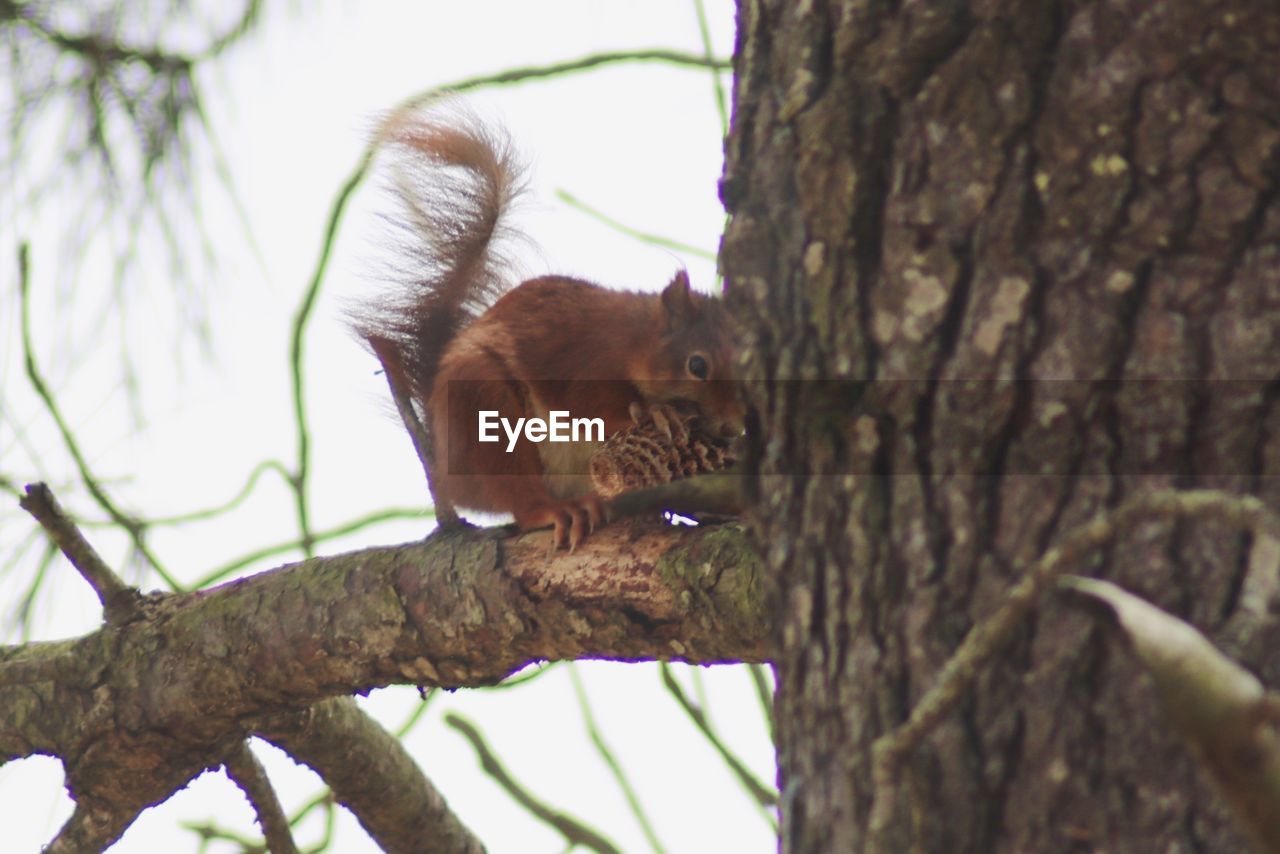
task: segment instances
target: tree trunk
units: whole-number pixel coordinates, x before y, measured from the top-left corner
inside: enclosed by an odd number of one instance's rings
[[[761,442],[758,535],[766,550],[778,634],[778,705],[784,851],[1119,851],[1240,850],[1244,838],[1173,732],[1136,665],[1080,612],[1050,596],[980,675],[975,688],[907,760],[885,837],[870,840],[872,741],[904,720],[968,630],[993,610],[1029,563],[1092,515],[1153,489],[1218,488],[1280,502],[1280,226],[1280,5],[1270,0],[1131,2],[749,2],[740,3],[734,118],[722,191],[731,219],[723,254],[731,302],[747,327],[756,435],[787,439]],[[1250,535],[1220,522],[1169,520],[1132,528],[1074,570],[1108,578],[1198,627],[1273,687],[1280,686],[1280,634],[1274,596],[1260,608],[1243,590],[1275,591],[1274,578],[1257,579]]]

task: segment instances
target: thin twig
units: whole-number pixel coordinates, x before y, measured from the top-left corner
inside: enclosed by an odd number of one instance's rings
[[[266,854],[267,848],[260,842],[255,840],[244,834],[228,828],[221,827],[210,821],[207,822],[182,822],[181,827],[194,833],[200,838],[201,842],[198,850],[202,852],[206,850],[209,842],[216,841],[224,842],[234,845],[239,846],[240,854]]]
[[[1047,550],[1025,570],[994,613],[972,628],[938,675],[935,683],[918,702],[904,723],[876,739],[872,747],[872,774],[875,794],[870,819],[870,832],[873,840],[885,832],[893,814],[897,771],[906,756],[958,705],[984,666],[1010,638],[1046,592],[1066,570],[1140,521],[1183,517],[1215,518],[1240,527],[1264,531],[1280,539],[1280,519],[1257,498],[1212,490],[1162,490],[1135,497],[1114,510],[1102,512],[1067,533],[1059,545]]]
[[[36,364],[30,324],[30,286],[29,245],[24,243],[19,246],[18,256],[21,303],[21,329],[26,373],[33,387],[53,419],[86,487],[99,506],[129,535],[134,547],[154,569],[164,582],[173,590],[182,590],[181,585],[167,571],[146,545],[143,535],[146,525],[120,511],[106,494],[93,474]]]
[[[777,806],[778,798],[776,791],[761,782],[724,744],[711,726],[701,708],[692,702],[674,677],[671,667],[667,662],[662,662],[660,668],[663,684],[712,746],[722,758],[739,781],[761,807],[766,808]]]
[[[702,676],[701,668],[691,667],[685,670],[693,686],[693,692],[697,706],[702,712],[709,727],[715,728],[709,697],[706,692],[705,681]]]
[[[33,612],[36,599],[50,574],[50,570],[60,550],[45,535],[40,537],[45,543],[45,549],[38,560],[30,583],[18,600],[15,610],[15,621],[20,628],[20,640],[24,643],[31,641]]]
[[[227,31],[216,36],[210,44],[193,57],[194,62],[200,62],[217,56],[248,33],[257,21],[262,5],[261,0],[246,0],[244,11],[233,25]]]
[[[104,561],[63,510],[46,484],[28,484],[19,503],[22,508],[32,515],[95,592],[102,606],[108,623],[125,622],[137,614],[138,592],[127,585]]]
[[[749,664],[747,667],[755,688],[762,712],[768,727],[771,742],[776,746],[776,730],[773,706],[774,692],[764,665],[758,664]]]
[[[455,713],[448,713],[443,721],[467,738],[480,760],[483,770],[493,779],[518,803],[534,816],[557,830],[571,846],[582,845],[603,854],[619,854],[620,850],[618,846],[600,833],[579,820],[550,807],[532,795],[506,771],[474,725]]]
[[[579,703],[582,716],[590,738],[598,753],[609,769],[622,792],[632,813],[653,850],[660,853],[665,850],[640,802],[639,797],[612,750],[605,741],[595,719],[584,687],[576,665],[570,663],[568,670]]]
[[[26,484],[23,496],[19,500],[19,505],[31,515],[46,531],[52,540],[91,586],[104,606],[111,597],[130,588],[104,561],[92,546],[83,536],[69,516],[64,511],[47,485],[43,483]]]
[[[166,516],[151,517],[146,521],[150,527],[173,526],[208,520],[225,514],[238,507],[249,497],[263,473],[274,470],[287,480],[289,475],[283,464],[277,460],[266,460],[257,464],[251,471],[243,485],[234,496],[220,504],[205,508]]]
[[[722,140],[728,137],[730,120],[723,77],[719,69],[711,68],[709,73],[720,126]],[[714,56],[709,27],[703,0],[694,0],[704,57],[710,58]],[[716,287],[718,292],[723,286],[722,270],[717,262],[716,279]],[[723,221],[724,225],[722,232],[727,229],[729,217],[726,211]]]
[[[622,223],[585,203],[564,189],[557,189],[554,194],[565,203],[614,230],[627,236],[632,237],[642,242],[702,258],[714,262],[716,258],[716,253],[684,242],[636,229]]]
[[[4,476],[0,474],[0,490],[7,492],[16,497],[21,497],[21,492],[14,483]],[[3,417],[3,407],[0,405],[0,417]]]
[[[11,549],[0,563],[0,579],[4,579],[14,567],[23,564],[29,554],[39,546],[43,546],[46,552],[51,549],[56,556],[58,552],[56,545],[51,542],[42,528],[31,528],[22,537],[12,544]],[[18,599],[19,604],[14,610],[15,617],[21,613],[21,599]],[[4,520],[0,520],[2,525]]]
[[[301,807],[290,817],[289,822],[291,826],[298,826],[314,809],[327,805],[332,805],[336,799],[331,789],[327,788],[314,796]]]
[[[402,724],[394,730],[394,734],[397,739],[403,740],[422,718],[427,710],[432,699],[439,695],[437,689],[427,689],[421,693],[420,700],[414,709]]]
[[[247,741],[241,741],[224,759],[225,772],[245,794],[253,808],[271,854],[298,854],[298,848],[293,838],[288,820],[264,768],[251,750]]]
[[[323,804],[324,810],[324,832],[321,838],[310,850],[316,854],[329,851],[335,830],[337,814],[337,800],[331,799]]]
[[[559,662],[546,662],[538,666],[528,668],[492,686],[487,686],[480,690],[491,691],[500,691],[524,685],[558,668]]]
[[[201,589],[224,579],[241,569],[263,559],[301,549],[301,542],[297,539],[254,550],[211,571],[191,585],[191,589]],[[377,523],[402,519],[418,519],[431,516],[431,512],[418,509],[400,509],[392,508],[371,513],[330,529],[313,534],[313,543],[317,544],[341,537]]]
[[[711,67],[710,72],[713,92],[721,127],[722,136],[727,136],[729,127],[729,117],[725,90],[719,68]],[[703,0],[694,0],[695,8],[703,50],[703,56],[709,60],[714,58],[713,46],[711,42],[709,27]]]
[[[412,104],[422,99],[431,100],[437,92],[446,91],[459,92],[496,85],[519,83],[567,74],[606,65],[630,62],[659,62],[668,64],[728,70],[733,69],[731,60],[704,56],[663,49],[643,49],[632,51],[604,52],[548,65],[520,67],[488,75],[482,75],[440,87],[413,97],[406,104]]]

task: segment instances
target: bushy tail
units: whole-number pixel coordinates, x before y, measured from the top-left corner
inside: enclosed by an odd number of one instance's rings
[[[376,143],[390,161],[391,186],[402,205],[398,214],[387,217],[398,233],[403,269],[396,274],[403,279],[392,293],[359,313],[354,325],[388,370],[397,374],[402,386],[422,405],[426,405],[445,347],[469,322],[485,310],[508,287],[503,275],[509,266],[501,250],[505,234],[504,215],[523,188],[523,174],[506,135],[486,128],[472,114],[435,110],[428,113],[398,113],[387,119],[376,132]]]

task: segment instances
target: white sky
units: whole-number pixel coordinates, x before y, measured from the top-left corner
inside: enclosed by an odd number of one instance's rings
[[[215,504],[234,495],[255,463],[272,457],[293,465],[295,448],[286,359],[290,318],[314,266],[330,204],[357,160],[375,115],[406,96],[446,82],[517,66],[561,61],[604,50],[660,48],[701,51],[693,3],[581,2],[397,2],[333,4],[291,13],[274,3],[260,29],[202,78],[208,108],[252,229],[256,257],[212,173],[197,176],[203,211],[218,253],[216,276],[194,282],[207,303],[213,336],[207,361],[194,341],[175,348],[168,270],[149,266],[131,299],[130,348],[141,378],[145,428],[137,428],[119,373],[108,287],[110,240],[85,245],[74,300],[51,298],[69,259],[53,232],[78,201],[71,197],[41,220],[0,221],[0,374],[7,411],[0,414],[0,472],[68,482],[74,470],[23,376],[10,248],[22,237],[32,239],[36,347],[91,463],[126,506],[145,515],[168,514]],[[704,290],[715,285],[711,262],[648,246],[616,233],[554,198],[560,188],[630,226],[715,251],[724,216],[715,193],[722,155],[718,117],[707,72],[648,64],[620,66],[473,95],[466,102],[503,121],[533,167],[532,189],[519,221],[542,250],[525,258],[527,274],[561,271],[621,287],[657,290],[681,264]],[[442,711],[456,710],[475,719],[510,770],[540,797],[591,822],[631,851],[648,848],[614,783],[588,744],[566,671],[509,692],[460,692],[439,698],[407,742],[429,777],[493,852],[563,851],[558,834],[529,818],[483,775],[464,740],[440,722]],[[379,228],[374,212],[389,210],[389,200],[371,183],[356,194],[307,341],[307,393],[313,431],[313,520],[321,530],[385,506],[420,506],[425,489],[403,428],[387,414],[385,385],[341,321],[344,302],[368,293]],[[661,687],[655,665],[582,665],[597,718],[631,778],[669,851],[774,851],[775,843],[766,822]],[[189,582],[226,559],[296,536],[293,505],[278,479],[268,473],[251,501],[224,521],[157,531],[151,544],[176,574]],[[112,851],[194,850],[198,842],[179,823],[211,820],[249,833],[253,817],[238,790],[220,774],[209,774],[165,805],[146,813]],[[0,768],[0,819],[7,851],[38,851],[70,812],[57,762],[31,759]],[[773,780],[772,753],[747,673],[737,667],[702,670],[713,719],[725,739],[765,781]],[[94,629],[97,603],[67,564],[58,561],[56,587],[38,603],[36,637],[66,637]],[[318,779],[272,749],[260,750],[290,812],[319,791]],[[419,523],[382,526],[321,547],[327,553],[422,536]],[[391,727],[417,702],[413,688],[376,691],[364,705]],[[31,559],[0,577],[0,616],[7,618],[35,569]],[[707,0],[717,55],[732,50],[732,2]],[[0,559],[8,555],[33,523],[7,508],[0,515]],[[351,818],[342,814],[333,851],[375,850]],[[120,565],[128,551],[124,540],[100,528],[89,532],[108,560]],[[63,496],[72,509],[99,518],[81,490]],[[303,847],[320,837],[318,819],[297,834]],[[2,212],[19,191],[11,185]]]

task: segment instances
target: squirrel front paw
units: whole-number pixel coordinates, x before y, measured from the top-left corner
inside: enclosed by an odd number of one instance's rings
[[[692,416],[680,412],[672,405],[663,403],[646,405],[638,402],[630,403],[629,413],[635,426],[642,427],[651,422],[665,437],[680,444],[688,440],[688,424]]]
[[[531,510],[515,514],[517,523],[522,530],[532,530],[549,526],[553,527],[551,550],[555,551],[565,546],[572,553],[588,534],[606,521],[605,507],[600,496],[593,492],[586,495],[566,500],[539,505]]]

